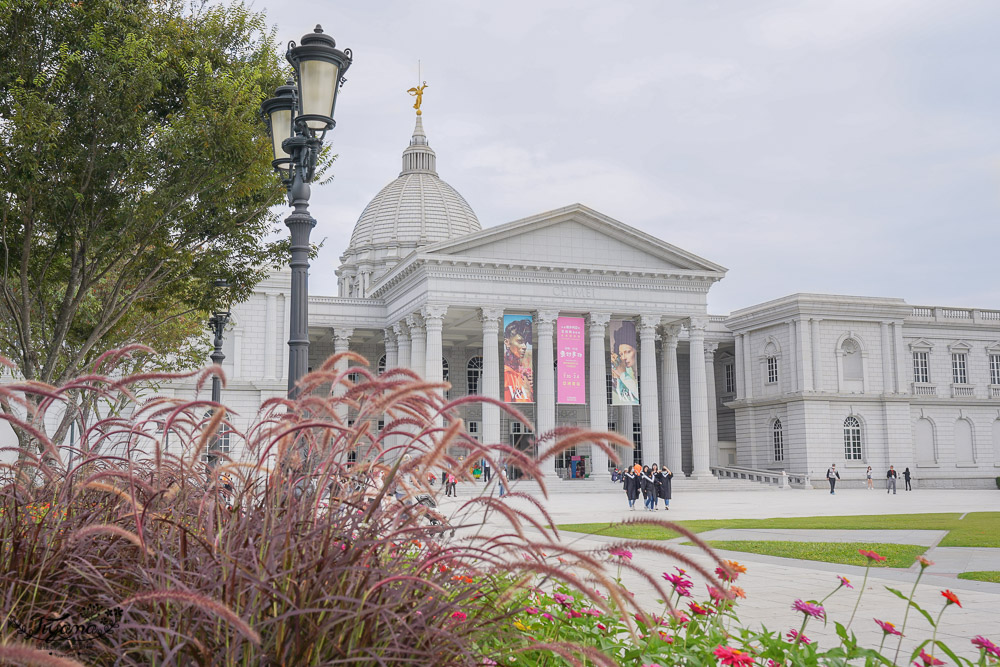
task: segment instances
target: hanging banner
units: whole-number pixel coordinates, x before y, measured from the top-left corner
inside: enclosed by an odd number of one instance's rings
[[[504,401],[508,403],[534,403],[532,366],[532,346],[533,320],[531,315],[505,315],[503,336],[504,350]]]
[[[635,322],[631,320],[611,320],[609,327],[610,353],[610,373],[612,377],[611,405],[639,405],[637,349],[637,342]]]
[[[586,399],[584,361],[585,357],[584,350],[584,319],[576,317],[558,317],[556,325],[557,329],[557,403],[562,404],[585,404]]]

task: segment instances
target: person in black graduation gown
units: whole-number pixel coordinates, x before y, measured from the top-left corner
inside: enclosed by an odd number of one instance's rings
[[[669,504],[671,496],[671,482],[673,475],[671,471],[665,465],[660,472],[660,477],[661,481],[658,490],[659,497],[664,500],[665,509],[669,510]]]
[[[657,463],[653,463],[651,466],[651,475],[653,480],[652,509],[654,510],[658,509],[658,501],[660,497],[660,490],[662,483],[662,475]]]
[[[647,465],[642,468],[640,475],[640,488],[643,496],[645,509],[652,512],[652,497],[654,493],[653,482],[650,467]]]
[[[622,476],[623,482],[623,487],[629,502],[629,506],[631,510],[634,510],[634,504],[639,494],[639,482],[638,478],[630,468],[627,468]]]

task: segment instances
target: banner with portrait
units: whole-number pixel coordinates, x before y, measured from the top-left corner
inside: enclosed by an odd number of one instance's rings
[[[586,404],[584,339],[585,331],[584,319],[577,317],[558,317],[556,322],[557,334],[557,404]]]
[[[533,319],[531,315],[504,315],[503,343],[504,353],[504,401],[508,403],[534,403],[532,364],[532,351]]]
[[[611,405],[639,405],[638,370],[638,349],[635,322],[631,320],[612,320],[609,324],[610,360],[609,370],[612,380]]]

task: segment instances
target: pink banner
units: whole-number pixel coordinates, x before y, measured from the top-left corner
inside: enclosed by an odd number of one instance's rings
[[[557,322],[557,403],[562,404],[586,404],[584,338],[585,332],[584,319],[575,317],[558,317]]]

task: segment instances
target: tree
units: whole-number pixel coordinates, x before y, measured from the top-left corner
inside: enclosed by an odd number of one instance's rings
[[[262,14],[252,13],[241,4],[225,6],[169,0],[0,0],[0,237],[0,353],[13,361],[22,378],[58,385],[86,369],[104,351],[137,341],[151,345],[161,354],[143,359],[143,364],[173,369],[203,362],[206,356],[198,334],[219,297],[209,288],[215,278],[228,279],[233,299],[245,298],[279,256],[282,244],[265,240],[277,227],[270,209],[284,194],[272,171],[270,145],[258,114],[259,103],[288,75]],[[54,434],[57,442],[68,428],[68,415]]]

